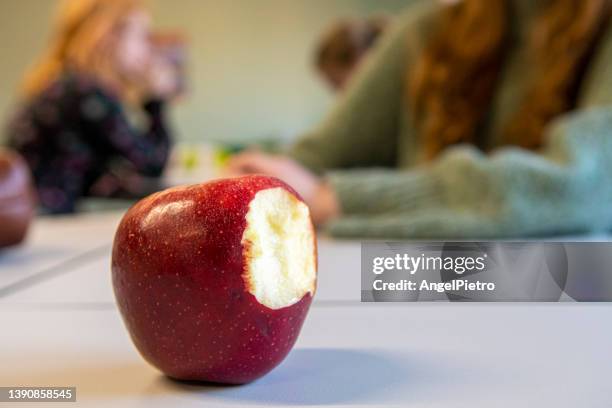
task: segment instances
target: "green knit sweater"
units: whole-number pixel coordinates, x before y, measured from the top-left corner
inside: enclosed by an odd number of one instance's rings
[[[612,67],[612,29],[608,29],[598,46],[580,90],[577,109],[556,119],[547,127],[545,147],[538,153],[516,148],[500,148],[488,155],[469,145],[450,147],[436,160],[426,165],[419,165],[422,150],[417,133],[409,117],[404,82],[406,70],[418,57],[430,34],[433,19],[438,11],[436,2],[427,0],[414,4],[391,28],[353,79],[351,84],[333,111],[319,127],[299,140],[289,152],[291,156],[318,174],[324,174],[336,190],[342,210],[342,217],[325,226],[332,235],[351,237],[400,238],[504,238],[606,230],[612,227]],[[496,145],[500,127],[517,108],[528,82],[529,58],[526,51],[525,41],[535,2],[515,0],[513,40],[485,128],[487,140]]]

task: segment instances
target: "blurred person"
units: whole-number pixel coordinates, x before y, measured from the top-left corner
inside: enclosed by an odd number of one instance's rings
[[[334,91],[342,90],[358,65],[383,32],[388,22],[387,18],[379,16],[363,20],[344,20],[333,25],[323,36],[317,46],[315,64],[320,75]]]
[[[417,2],[392,26],[355,77],[331,114],[314,130],[300,139],[284,157],[251,152],[234,157],[229,166],[230,173],[263,173],[279,177],[295,187],[310,206],[314,220],[334,235],[355,237],[488,238],[525,236],[609,230],[612,225],[612,30],[610,26],[610,0],[509,0],[505,1],[465,0],[444,4],[427,1]]]
[[[39,62],[26,77],[23,86],[23,104],[8,126],[9,145],[21,153],[31,169],[42,209],[46,213],[69,213],[74,211],[77,200],[83,196],[115,197],[120,196],[136,197],[147,194],[151,190],[150,180],[160,176],[169,157],[170,137],[164,118],[164,103],[176,94],[178,87],[176,75],[171,65],[155,54],[151,38],[150,15],[140,0],[65,0],[61,4],[49,47]],[[147,131],[138,131],[128,120],[127,110],[138,106],[148,119]]]
[[[24,240],[31,220],[33,215],[33,199],[30,182],[29,170],[23,160],[14,152],[0,148],[0,248],[18,244]]]

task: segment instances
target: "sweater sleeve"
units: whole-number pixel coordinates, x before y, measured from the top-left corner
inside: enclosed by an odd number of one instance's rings
[[[424,19],[434,9],[430,1],[416,3],[392,26],[365,61],[351,80],[351,84],[340,98],[335,107],[318,128],[301,138],[289,151],[289,155],[311,170],[319,174],[329,169],[375,166],[393,166],[395,162],[396,141],[401,114],[403,112],[404,76],[409,55],[415,53],[422,43],[419,32],[425,29]]]
[[[168,158],[170,150],[170,136],[165,125],[162,101],[149,101],[143,105],[143,110],[148,117],[148,126],[144,132],[139,132],[130,125],[120,105],[114,100],[101,91],[95,91],[81,96],[80,110],[91,142],[95,144],[100,152],[122,159],[131,166],[134,171],[142,176],[157,177],[162,173]]]
[[[436,161],[430,165],[406,172],[377,170],[347,171],[330,174],[329,179],[337,192],[345,216],[326,225],[333,235],[361,237],[434,238],[486,238],[527,236],[608,229],[612,224],[612,106],[586,108],[560,117],[549,126],[546,147],[539,153],[513,148],[504,148],[488,156],[469,146],[459,146],[449,149]]]

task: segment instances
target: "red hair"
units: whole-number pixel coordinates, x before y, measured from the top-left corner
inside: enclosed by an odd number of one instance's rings
[[[504,58],[508,27],[509,2],[502,0],[464,0],[443,9],[435,33],[413,69],[408,72],[408,91],[412,115],[423,138],[427,158],[433,158],[447,146],[465,142],[479,144],[476,139],[479,127],[490,106]],[[534,149],[543,145],[543,129],[550,120],[574,107],[582,75],[603,30],[607,25],[610,9],[608,0],[552,0],[544,7],[536,18],[529,40],[529,46],[534,63],[529,74],[532,78],[527,92],[516,113],[505,126],[502,135],[503,143]]]

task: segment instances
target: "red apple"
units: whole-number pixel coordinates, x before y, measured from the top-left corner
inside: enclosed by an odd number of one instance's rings
[[[278,179],[260,175],[218,180],[194,186],[173,188],[150,196],[140,201],[125,214],[115,236],[112,259],[113,284],[117,302],[125,323],[136,346],[146,360],[169,376],[177,379],[239,384],[250,382],[266,374],[282,361],[295,343],[314,295],[316,284],[316,239],[308,208],[293,189]]]
[[[31,185],[30,171],[25,162],[19,155],[11,151],[6,150],[0,147],[0,248],[20,244],[25,238],[34,214],[34,206],[33,193]]]

